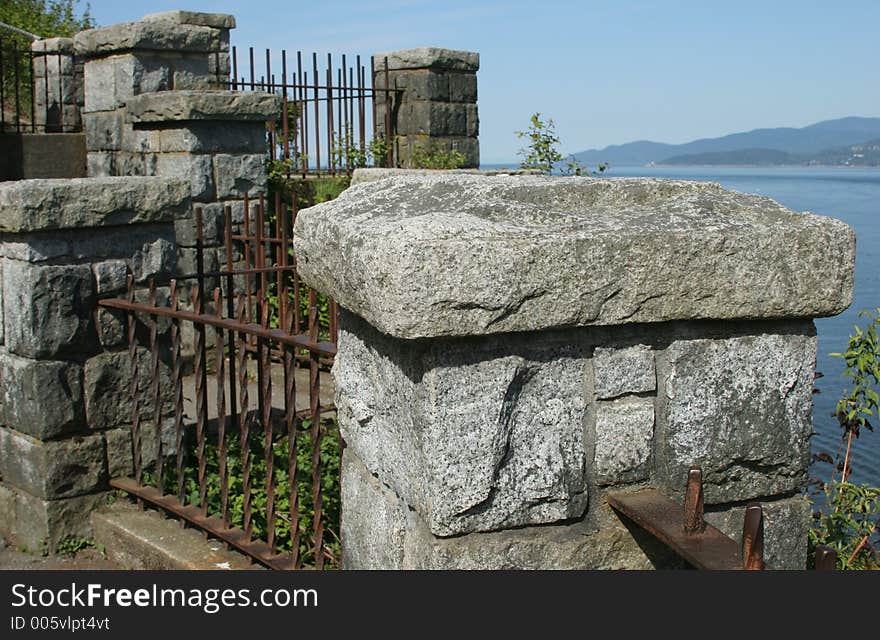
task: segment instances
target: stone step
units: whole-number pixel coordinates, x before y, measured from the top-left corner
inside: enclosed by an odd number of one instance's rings
[[[92,520],[95,541],[104,546],[106,555],[121,567],[136,570],[236,570],[263,569],[243,555],[226,549],[222,543],[214,539],[207,539],[196,529],[181,527],[178,521],[169,519],[159,512],[139,509],[125,504],[118,504],[107,511],[93,513]]]

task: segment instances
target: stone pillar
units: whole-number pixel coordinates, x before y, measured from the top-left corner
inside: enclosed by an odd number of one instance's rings
[[[226,88],[229,75],[229,30],[236,25],[232,15],[173,11],[146,16],[139,22],[125,23],[80,32],[74,37],[76,54],[84,59],[85,98],[83,116],[87,142],[89,176],[126,175],[155,175],[155,168],[148,163],[151,159],[138,152],[139,142],[126,115],[126,107],[134,96],[159,91]]]
[[[81,112],[84,103],[83,62],[74,56],[74,40],[70,38],[52,38],[32,42],[31,47],[33,59],[35,118],[38,128],[46,132],[79,132],[82,128]]]
[[[185,179],[190,184],[193,203],[203,209],[205,247],[221,247],[223,243],[224,209],[227,204],[232,207],[234,224],[240,224],[244,218],[243,196],[256,197],[267,194],[266,148],[266,122],[277,116],[281,107],[280,97],[270,93],[192,90],[148,93],[129,99],[126,115],[132,124],[132,150],[142,157],[151,174]],[[195,223],[191,216],[176,221],[180,273],[195,273]],[[208,272],[218,269],[217,258],[223,259],[222,251],[205,253]]]
[[[183,181],[156,177],[26,181],[0,183],[0,426],[0,527],[29,549],[55,551],[66,537],[91,538],[89,513],[105,501],[109,477],[131,474],[131,363],[127,352],[126,315],[97,308],[99,298],[120,296],[125,290],[127,275],[135,277],[137,299],[146,301],[148,278],[157,280],[160,298],[169,295],[166,285],[175,268],[174,219],[190,211],[189,185]],[[149,375],[137,386],[146,443],[153,442]],[[160,361],[160,394],[170,400],[170,369]],[[138,370],[150,371],[151,363],[148,351],[137,350]],[[165,336],[169,323],[160,323],[160,335]],[[147,335],[147,326],[138,326],[139,335]]]
[[[466,157],[464,168],[479,168],[479,121],[477,107],[477,72],[479,65],[479,53],[428,47],[377,53],[373,57],[376,116],[378,134],[386,136],[386,113],[390,111],[394,141],[395,166],[412,168],[413,150],[426,151],[437,149],[458,151]],[[388,103],[382,88],[392,88]]]
[[[335,200],[300,212],[294,229],[299,272],[306,283],[333,297],[343,309],[334,373],[339,424],[346,445],[342,474],[342,537],[345,568],[620,569],[670,566],[670,557],[645,534],[608,509],[606,492],[656,487],[681,500],[688,465],[703,466],[707,519],[733,537],[740,535],[744,502],[758,499],[765,506],[767,563],[772,568],[804,568],[810,512],[802,493],[807,481],[816,336],[811,318],[838,314],[851,303],[855,244],[853,230],[837,220],[789,211],[770,199],[726,191],[715,184],[642,179],[453,175],[397,176],[353,186]]]

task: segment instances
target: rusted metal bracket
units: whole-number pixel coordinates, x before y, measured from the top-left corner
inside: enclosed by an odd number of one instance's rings
[[[632,493],[614,493],[608,495],[609,505],[661,541],[697,569],[712,570],[759,570],[764,568],[763,556],[764,550],[763,514],[760,504],[752,503],[747,506],[743,528],[742,545],[704,521],[702,474],[700,467],[692,467],[688,473],[684,506],[679,505],[655,489],[647,489]]]

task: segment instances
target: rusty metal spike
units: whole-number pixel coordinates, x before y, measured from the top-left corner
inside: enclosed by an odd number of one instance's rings
[[[764,534],[763,511],[761,505],[757,503],[750,503],[746,508],[743,527],[742,548],[743,568],[747,570],[760,570],[764,568],[763,556],[764,552]]]
[[[822,571],[831,571],[836,570],[837,558],[837,554],[834,549],[826,545],[820,545],[816,547],[815,556],[815,569]]]
[[[705,528],[704,513],[704,503],[702,479],[702,473],[701,468],[696,466],[690,468],[688,472],[684,505],[684,520],[683,524],[685,532],[689,534],[694,534],[702,532]]]

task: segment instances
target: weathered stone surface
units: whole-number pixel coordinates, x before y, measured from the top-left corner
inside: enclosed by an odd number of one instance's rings
[[[5,341],[10,353],[31,358],[49,358],[87,353],[94,348],[94,333],[92,319],[94,303],[94,286],[89,265],[45,266],[5,259],[3,272]]]
[[[236,27],[236,21],[234,16],[230,14],[196,12],[179,10],[174,10],[149,14],[142,17],[141,21],[159,21],[202,26],[226,29],[231,29]]]
[[[131,426],[110,429],[104,432],[106,444],[108,471],[110,478],[132,476],[133,472],[133,453]],[[154,422],[150,420],[141,423],[141,463],[145,469],[152,468],[157,459],[158,445],[155,435],[156,431]],[[163,457],[174,456],[176,452],[175,434],[173,418],[165,418],[162,422],[162,443]]]
[[[477,89],[478,87],[476,74],[470,73],[454,73],[449,75],[449,100],[453,102],[461,101],[462,102],[476,103],[478,98]]]
[[[126,326],[126,315],[124,311],[104,308],[98,308],[96,315],[96,327],[100,344],[105,349],[111,349],[124,346],[127,342]]]
[[[104,352],[87,360],[84,369],[84,382],[86,405],[86,414],[89,426],[93,429],[107,429],[121,426],[132,422],[132,404],[129,392],[132,380],[132,364],[127,351],[120,352]],[[144,421],[153,417],[153,405],[151,389],[152,354],[147,350],[140,347],[137,351],[136,365],[137,369],[137,398],[140,416]],[[165,414],[173,410],[170,403],[172,389],[170,367],[160,359],[159,368],[161,411]]]
[[[582,396],[586,363],[584,348],[562,338],[538,343],[525,339],[444,342],[426,346],[389,339],[348,313],[342,315],[339,350],[334,367],[340,428],[351,451],[420,513],[436,536],[566,520],[583,515],[588,499],[584,475],[585,456],[583,439],[585,402]]]
[[[217,178],[217,199],[236,198],[242,198],[246,195],[252,196],[265,193],[267,186],[267,172],[265,164],[265,156],[260,154],[229,155],[225,154],[214,155]]]
[[[116,151],[121,149],[124,123],[122,110],[111,111],[93,112],[83,114],[83,122],[87,140],[88,149],[92,151]]]
[[[368,569],[397,570],[402,568],[406,525],[406,508],[392,491],[383,485],[367,471],[363,464],[348,450],[344,450],[341,468],[341,511],[341,537],[344,549],[343,558],[343,569]]]
[[[610,399],[626,394],[651,392],[656,390],[656,370],[653,352],[649,346],[640,344],[627,347],[617,348],[596,347],[593,357],[596,396],[600,399]]]
[[[125,289],[127,284],[128,268],[127,263],[123,260],[116,259],[99,262],[92,265],[96,283],[96,292],[99,296],[117,292]]]
[[[780,327],[779,332],[712,339],[684,339],[673,342],[665,353],[666,367],[660,395],[663,433],[659,435],[658,470],[672,493],[681,493],[687,468],[695,463],[702,467],[706,503],[732,502],[793,492],[803,488],[809,463],[813,378],[816,356],[815,330],[811,322],[794,321],[786,328]]]
[[[492,176],[529,175],[539,175],[537,171],[520,169],[500,169],[482,170],[474,168],[467,168],[446,170],[428,169],[384,168],[369,167],[355,169],[352,174],[351,185],[373,182],[396,176],[423,176],[457,174]]]
[[[347,452],[343,464],[343,495],[341,520],[344,569],[453,569],[476,570],[525,569],[649,569],[656,566],[667,567],[674,561],[656,542],[641,538],[637,541],[616,517],[606,513],[599,528],[580,523],[525,528],[489,533],[476,533],[450,538],[439,538],[433,535],[417,513],[413,512],[387,487],[378,482],[354,456]],[[652,552],[649,558],[643,547]]]
[[[809,501],[801,495],[792,498],[776,501],[761,501],[764,517],[765,563],[768,569],[803,570],[807,566],[807,551],[811,509]],[[708,522],[738,542],[741,542],[745,507],[735,507],[718,512],[706,512],[705,517]]]
[[[73,38],[59,37],[47,38],[34,41],[31,44],[31,51],[36,54],[52,53],[53,54],[74,54],[74,42]]]
[[[61,440],[41,441],[4,426],[0,444],[0,474],[5,482],[44,499],[71,497],[94,492],[103,488],[107,479],[104,461],[105,457],[104,440],[99,436],[74,436]]]
[[[190,186],[192,199],[204,201],[215,199],[214,172],[211,155],[193,155],[185,153],[171,154],[162,153],[157,156],[157,166],[158,174],[164,176],[174,176],[187,181]]]
[[[224,210],[225,205],[238,205],[233,207],[233,220],[236,212],[243,216],[243,208],[242,203],[213,203],[202,206],[202,241],[206,246],[223,244]],[[174,226],[176,243],[180,247],[195,247],[197,243],[196,232],[195,215],[175,220]]]
[[[62,237],[53,237],[42,234],[27,234],[15,238],[21,240],[20,242],[4,241],[0,245],[0,255],[11,259],[34,263],[47,261],[67,255],[70,249],[68,241]]]
[[[78,55],[95,56],[130,50],[191,51],[206,52],[219,50],[220,42],[219,32],[212,27],[178,23],[167,20],[150,20],[141,22],[122,23],[109,26],[81,31],[74,36],[75,51]]]
[[[127,105],[133,123],[205,120],[240,121],[253,121],[262,122],[277,117],[280,112],[281,100],[279,96],[273,93],[228,91],[223,90],[209,91],[179,91],[144,93],[131,99]]]
[[[259,122],[188,122],[184,127],[164,128],[158,130],[160,148],[162,152],[184,152],[201,153],[232,152],[259,153],[266,147],[266,132],[264,123]]]
[[[105,177],[94,178],[26,180],[0,183],[0,231],[15,233],[52,229],[94,227],[150,222],[170,221],[178,214],[189,209],[189,184],[175,177]]]
[[[432,136],[471,136],[476,135],[476,131],[468,131],[468,105],[461,103],[457,103],[422,101],[416,101],[402,104],[398,112],[397,129],[400,135],[421,134]],[[430,144],[430,139],[425,144]]]
[[[377,53],[373,55],[374,66],[377,72],[385,70],[387,57],[387,66],[388,70],[413,69],[438,69],[476,72],[479,68],[479,53],[433,47],[415,48]]]
[[[82,368],[73,362],[40,361],[17,357],[0,349],[0,423],[28,435],[44,440],[82,429],[85,425],[85,417],[82,390]]]
[[[160,281],[166,280],[174,274],[177,256],[177,248],[175,244],[161,238],[143,246],[141,250],[133,256],[133,268],[135,280],[141,284],[151,278]]]
[[[4,538],[3,534],[7,534],[11,533],[13,524],[15,520],[15,494],[13,490],[7,487],[0,480],[0,538]]]
[[[117,98],[116,76],[117,72],[117,60],[114,56],[109,58],[89,61],[84,67],[83,75],[84,95],[83,113],[109,111],[114,110],[125,101]]]
[[[655,417],[653,400],[649,398],[633,398],[620,401],[599,403],[596,410],[596,435],[595,468],[599,483],[606,485],[643,480],[648,477],[652,455]]]
[[[445,101],[449,100],[450,88],[450,77],[454,74],[420,70],[414,71],[407,70],[403,71],[393,71],[389,73],[389,84],[392,88],[402,90],[406,92],[402,99],[407,101],[416,100],[424,100]],[[377,92],[377,102],[380,104],[384,103],[385,93]],[[384,87],[384,73],[380,81]]]
[[[89,516],[95,509],[106,502],[108,494],[104,492],[56,500],[44,500],[34,496],[25,491],[9,488],[14,502],[14,517],[11,521],[12,533],[18,543],[34,553],[45,550],[51,553],[57,552],[59,544],[67,538],[92,539],[92,529]]]
[[[384,332],[402,338],[468,335],[590,325],[611,325],[687,319],[778,318],[835,315],[850,305],[853,285],[854,232],[842,222],[821,216],[794,213],[770,199],[723,190],[718,184],[641,178],[613,179],[512,176],[487,177],[455,174],[438,176],[401,176],[351,187],[335,200],[299,212],[294,239],[301,278]]]

